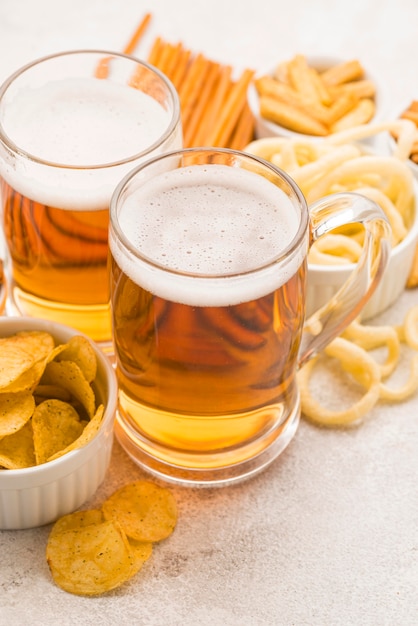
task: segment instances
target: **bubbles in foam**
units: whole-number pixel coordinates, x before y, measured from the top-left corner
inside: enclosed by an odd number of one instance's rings
[[[154,264],[175,270],[176,274],[168,274],[149,266],[139,259],[130,261],[111,240],[112,251],[117,262],[134,281],[159,295],[191,304],[231,304],[232,300],[243,301],[268,293],[284,282],[296,271],[302,260],[304,254],[282,275],[273,266],[261,271],[258,280],[262,281],[249,287],[258,294],[254,296],[243,293],[247,282],[239,275],[271,264],[292,241],[297,233],[300,221],[297,210],[283,191],[262,177],[244,170],[220,165],[198,165],[167,172],[147,181],[130,196],[126,197],[119,218],[120,227],[139,255],[148,259]],[[180,273],[195,275],[193,279]],[[268,283],[263,284],[263,273]],[[238,291],[232,295],[231,289]]]

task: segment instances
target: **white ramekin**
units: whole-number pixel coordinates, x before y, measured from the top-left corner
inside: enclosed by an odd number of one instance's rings
[[[297,139],[308,139],[315,141],[324,139],[324,137],[320,137],[298,133],[264,118],[260,114],[259,97],[257,91],[253,82],[249,86],[247,93],[247,101],[254,116],[255,130],[255,137],[258,138],[272,137],[276,136]],[[323,71],[345,61],[345,59],[322,56],[307,56],[308,65],[320,71]],[[376,110],[372,121],[375,122],[380,119],[382,110],[382,91],[378,87],[376,79],[368,72],[365,72],[365,78],[372,80],[376,88],[375,102]],[[258,72],[257,76],[268,75],[272,75],[274,68],[270,68],[264,72]]]
[[[94,384],[98,402],[104,404],[105,408],[102,424],[94,439],[84,446],[50,462],[26,469],[10,470],[0,470],[0,529],[23,529],[40,526],[54,521],[59,517],[75,510],[91,497],[103,481],[110,462],[113,440],[113,425],[117,402],[117,383],[114,370],[109,360],[95,343],[91,342],[96,354],[98,367],[96,380]],[[51,333],[58,343],[65,343],[71,336],[81,334],[76,330],[60,324],[40,319],[20,317],[2,317],[0,321],[0,337],[7,336],[23,330],[43,330]]]

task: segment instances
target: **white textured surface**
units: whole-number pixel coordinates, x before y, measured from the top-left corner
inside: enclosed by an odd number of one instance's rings
[[[360,428],[325,431],[303,422],[293,443],[271,468],[251,482],[223,490],[175,490],[180,506],[180,521],[172,538],[158,546],[140,574],[122,588],[98,599],[77,598],[54,587],[44,557],[48,528],[0,532],[0,626],[66,625],[219,626],[414,626],[418,623],[418,397],[399,406],[379,405]],[[276,59],[291,57],[295,52],[360,58],[383,83],[388,110],[399,110],[399,104],[418,96],[418,5],[416,0],[365,0],[267,1],[257,3],[246,0],[155,0],[147,5],[133,0],[74,0],[60,3],[53,0],[0,0],[0,81],[23,63],[43,54],[75,47],[104,47],[121,49],[145,10],[153,9],[154,19],[144,45],[160,34],[170,41],[182,40],[189,46],[237,67],[269,68]],[[116,488],[140,476],[140,472],[116,445],[108,477],[89,505],[97,505]],[[399,323],[408,307],[418,303],[418,291],[404,294],[380,321]],[[325,400],[333,391],[325,378],[318,391]]]

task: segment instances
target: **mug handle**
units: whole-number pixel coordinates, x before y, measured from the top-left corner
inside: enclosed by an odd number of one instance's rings
[[[377,287],[388,262],[391,248],[390,241],[391,229],[384,213],[376,203],[361,195],[353,192],[346,192],[329,195],[310,205],[311,237],[311,245],[318,239],[332,230],[348,224],[359,223],[364,226],[365,234],[363,249],[355,268],[346,281],[328,303],[319,309],[306,320],[303,329],[298,360],[299,368],[324,348],[346,328],[359,314]]]

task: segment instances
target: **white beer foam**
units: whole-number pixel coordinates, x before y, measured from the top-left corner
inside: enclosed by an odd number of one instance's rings
[[[119,225],[125,236],[142,258],[137,258],[115,241],[113,232],[110,238],[111,251],[118,265],[136,283],[160,297],[194,306],[223,306],[251,300],[267,294],[284,284],[297,270],[307,252],[307,241],[296,254],[291,255],[279,268],[274,262],[294,239],[300,225],[300,215],[297,208],[282,190],[264,178],[246,170],[220,165],[197,165],[167,172],[147,181],[130,196],[126,197],[119,218]],[[261,269],[251,277],[245,275],[257,268]],[[164,272],[164,267],[173,271]]]
[[[88,78],[57,80],[35,89],[21,90],[5,112],[2,123],[5,132],[18,148],[42,160],[54,163],[61,167],[48,168],[33,161],[20,159],[11,159],[2,164],[1,173],[11,186],[32,199],[49,205],[76,210],[98,209],[108,206],[113,189],[119,181],[138,161],[114,167],[86,170],[74,168],[102,165],[133,157],[157,142],[170,124],[171,114],[151,97],[135,88],[92,77]]]

